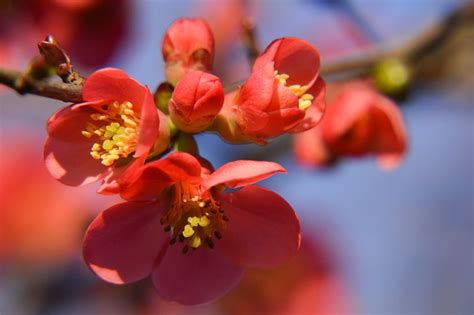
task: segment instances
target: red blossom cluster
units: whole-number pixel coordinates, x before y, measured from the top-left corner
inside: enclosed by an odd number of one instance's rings
[[[319,75],[320,59],[318,51],[306,41],[296,38],[283,38],[273,41],[256,60],[248,80],[235,90],[225,94],[220,79],[211,73],[214,54],[214,38],[205,21],[197,19],[179,19],[172,24],[164,36],[162,50],[168,89],[164,92],[159,88],[153,96],[148,88],[131,78],[123,70],[109,68],[96,71],[85,82],[82,93],[83,103],[69,105],[53,115],[47,123],[48,136],[44,149],[45,163],[51,174],[64,184],[78,186],[100,181],[99,194],[118,194],[126,201],[103,211],[89,226],[84,239],[84,258],[91,270],[106,281],[118,284],[129,283],[151,276],[156,289],[164,298],[184,304],[199,304],[218,298],[237,284],[245,268],[274,266],[294,255],[300,246],[300,224],[292,207],[278,194],[254,184],[275,174],[287,172],[280,164],[264,161],[233,161],[216,169],[203,157],[199,155],[193,135],[205,131],[214,131],[228,142],[265,144],[272,138],[289,133],[298,133],[309,139],[297,140],[297,152],[307,160],[306,148],[311,148],[317,124],[322,120],[325,143],[331,156],[360,155],[367,153],[383,154],[384,161],[403,152],[405,140],[397,110],[389,101],[366,89],[355,89],[356,96],[341,96],[329,109],[324,120],[326,84]]]

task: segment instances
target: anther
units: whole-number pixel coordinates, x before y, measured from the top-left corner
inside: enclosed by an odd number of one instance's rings
[[[219,240],[222,239],[222,236],[220,232],[219,231],[215,231],[214,234],[215,237],[217,237],[215,238]]]
[[[201,244],[201,238],[199,236],[195,235],[191,240],[190,245],[193,248],[198,248]]]
[[[169,242],[170,246],[171,245],[175,244],[177,240],[175,236],[174,238],[172,238]]]

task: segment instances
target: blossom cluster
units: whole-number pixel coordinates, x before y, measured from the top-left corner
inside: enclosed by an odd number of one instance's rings
[[[83,252],[86,263],[94,273],[106,281],[117,284],[134,282],[150,276],[158,293],[164,298],[184,304],[204,303],[220,297],[237,284],[245,268],[274,266],[294,255],[300,246],[300,224],[293,209],[279,194],[254,184],[278,173],[287,171],[275,162],[242,160],[233,161],[216,168],[200,154],[192,135],[207,131],[218,133],[224,140],[234,144],[245,143],[265,144],[273,138],[288,134],[295,134],[295,150],[299,159],[319,165],[339,157],[374,153],[384,165],[394,165],[404,152],[406,143],[402,122],[395,105],[368,88],[350,88],[356,95],[343,91],[331,105],[324,120],[326,85],[320,75],[320,57],[316,48],[302,39],[287,37],[275,40],[258,56],[246,81],[240,87],[225,93],[220,78],[211,73],[214,59],[214,39],[208,24],[204,20],[183,18],[174,22],[164,36],[162,46],[166,80],[154,93],[119,69],[109,68],[96,71],[85,81],[82,92],[83,103],[68,105],[52,115],[47,124],[48,137],[44,146],[45,163],[52,176],[67,185],[78,186],[100,181],[98,193],[119,195],[125,201],[101,212],[89,226],[84,237]],[[321,152],[312,152],[317,145]]]

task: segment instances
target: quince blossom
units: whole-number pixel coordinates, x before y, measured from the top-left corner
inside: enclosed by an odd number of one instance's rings
[[[251,75],[244,85],[239,89],[226,95],[223,109],[214,127],[220,133],[223,138],[232,142],[251,141],[258,143],[265,143],[266,139],[278,136],[287,132],[300,132],[314,127],[320,120],[324,111],[325,83],[319,75],[320,63],[319,54],[315,47],[301,39],[288,37],[274,40],[256,60]]]
[[[211,173],[205,161],[201,162],[190,154],[177,152],[163,159],[148,164],[142,168],[133,183],[122,190],[122,196],[133,200],[112,207],[102,212],[89,226],[84,241],[84,258],[91,269],[104,280],[118,284],[134,282],[151,275],[156,290],[163,298],[185,304],[200,304],[222,296],[238,283],[245,268],[271,266],[284,261],[296,252],[300,243],[300,229],[299,222],[291,206],[276,193],[252,184],[285,170],[278,164],[270,162],[250,161],[236,161],[228,163]],[[224,188],[241,189],[226,192]]]
[[[85,185],[105,178],[105,182],[99,192],[108,193],[117,192],[117,180],[124,171],[131,166],[138,167],[143,164],[151,150],[161,151],[167,146],[169,138],[166,124],[160,122],[164,118],[155,107],[152,96],[147,87],[141,85],[119,69],[107,68],[94,72],[86,81],[83,88],[83,95],[84,103],[74,104],[61,109],[50,117],[47,124],[48,136],[44,146],[44,157],[46,166],[53,177],[65,184],[73,186]]]

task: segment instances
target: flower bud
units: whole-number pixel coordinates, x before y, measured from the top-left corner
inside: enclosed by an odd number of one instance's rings
[[[175,21],[168,29],[163,39],[162,48],[162,52],[163,58],[166,64],[166,76],[168,81],[174,85],[188,72],[192,70],[197,70],[208,71],[212,70],[212,66],[214,54],[214,38],[211,30],[208,24],[203,19],[190,19],[182,18]]]
[[[174,91],[169,105],[170,117],[177,127],[179,129],[186,132],[191,133],[199,132],[204,130],[212,123],[222,107],[224,99],[224,92],[219,78],[211,74],[200,71],[193,71],[186,74],[178,83]]]
[[[411,76],[411,72],[409,68],[402,60],[393,58],[389,58],[381,61],[375,65],[373,72],[374,77],[376,86],[381,92],[390,96],[397,97],[403,96],[406,93],[410,83]]]

